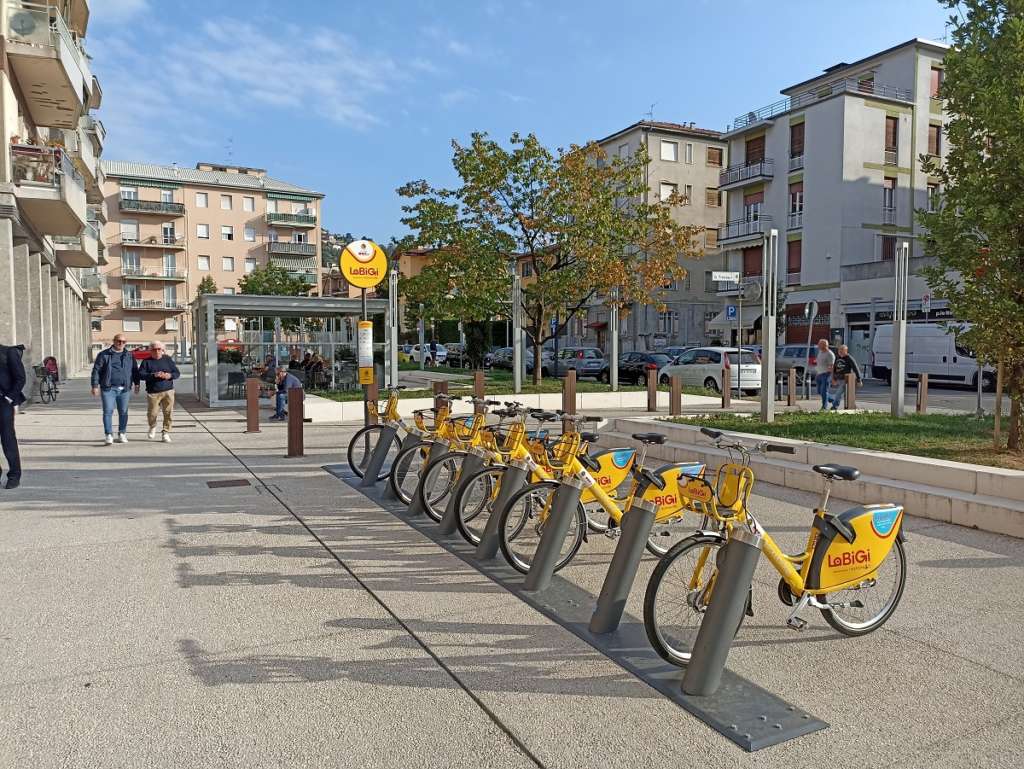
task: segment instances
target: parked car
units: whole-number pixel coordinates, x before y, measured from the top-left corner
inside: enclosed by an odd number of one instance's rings
[[[945,382],[971,385],[977,388],[978,362],[973,351],[959,340],[957,332],[948,330],[940,324],[928,323],[912,323],[907,325],[906,336],[906,378],[916,380],[921,373],[928,373],[930,383]],[[887,324],[876,327],[872,345],[871,369],[873,377],[892,383],[892,343],[893,325]],[[985,390],[994,392],[996,383],[996,371],[990,365],[981,369],[982,385]]]
[[[447,352],[447,364],[451,367],[464,367],[469,364],[466,355],[466,346],[461,343],[446,343],[445,345]]]
[[[554,374],[559,377],[565,376],[570,369],[575,370],[577,378],[591,377],[598,380],[606,365],[602,351],[598,348],[592,347],[566,347],[559,349],[557,359],[553,359]]]
[[[497,348],[491,353],[491,365],[496,368],[511,370],[513,361],[513,348],[509,346]]]
[[[436,362],[432,357],[430,343],[424,344],[424,363],[427,365],[441,365],[445,363],[447,358],[447,348],[442,344],[437,344]],[[420,344],[412,345],[410,352],[411,360],[418,363],[420,360]]]
[[[658,371],[659,382],[669,383],[671,376],[680,375],[683,385],[698,387],[721,392],[723,366],[727,366],[730,370],[732,389],[739,385],[739,390],[755,393],[761,390],[761,365],[758,356],[752,351],[741,349],[738,354],[736,348],[718,347],[706,347],[689,350],[681,355],[676,363],[665,366]]]
[[[553,350],[546,347],[541,347],[541,373],[542,377],[550,376],[554,368],[554,355]],[[526,374],[533,374],[534,352],[532,346],[526,350],[524,355],[525,367]]]
[[[681,354],[688,350],[693,348],[693,346],[671,346],[660,350],[674,360],[677,359]]]
[[[795,345],[779,345],[776,356],[776,373],[784,373],[788,376],[789,369],[795,369],[798,382],[813,377],[818,351],[816,346],[803,344]]]
[[[648,377],[661,368],[671,363],[673,358],[662,352],[629,352],[621,355],[619,359],[618,373],[619,383],[630,384],[646,385]],[[610,382],[610,373],[609,364],[606,363],[601,375],[601,381]]]
[[[138,361],[142,361],[151,358],[151,353],[149,348],[145,346],[141,347],[136,347],[130,350],[133,358]],[[228,350],[233,348],[224,348]]]

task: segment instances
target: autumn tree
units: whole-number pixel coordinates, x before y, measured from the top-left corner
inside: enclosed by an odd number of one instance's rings
[[[937,258],[937,265],[926,273],[936,295],[947,299],[954,316],[973,325],[960,336],[988,363],[1003,361],[1011,404],[1008,446],[1016,452],[1022,449],[1022,400],[1024,389],[1024,125],[1024,6],[1017,0],[939,0],[951,11],[952,47],[946,55],[939,95],[949,116],[942,129],[950,150],[941,160],[927,155],[921,158],[925,172],[939,180],[941,192],[932,212],[918,211],[919,222],[929,231],[924,252]]]
[[[672,219],[672,208],[684,202],[677,194],[666,200],[647,194],[645,167],[649,160],[644,150],[629,158],[609,158],[596,143],[549,151],[532,135],[512,134],[507,149],[483,133],[474,133],[466,146],[453,142],[453,165],[461,183],[453,188],[436,188],[421,180],[399,188],[399,194],[414,201],[404,206],[404,223],[413,231],[408,244],[437,248],[439,256],[415,278],[403,282],[409,297],[417,297],[434,317],[485,318],[508,313],[512,270],[524,275],[522,296],[523,324],[533,343],[535,361],[540,359],[540,348],[598,296],[622,305],[658,302],[666,284],[686,275],[679,259],[702,255],[694,240],[703,228],[682,226]],[[557,314],[559,322],[553,333],[548,321]],[[535,382],[541,378],[540,366],[534,367]]]
[[[292,277],[284,267],[271,261],[264,267],[257,268],[243,276],[238,282],[239,287],[242,294],[256,295],[299,296],[307,294],[311,286],[299,279]]]

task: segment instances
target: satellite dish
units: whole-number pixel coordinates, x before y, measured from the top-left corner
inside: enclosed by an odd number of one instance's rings
[[[11,16],[9,23],[11,29],[20,36],[27,37],[31,35],[36,29],[36,20],[30,12],[20,12]]]
[[[757,281],[746,281],[741,285],[740,290],[743,302],[751,302],[756,301],[761,298],[763,288],[761,282]]]

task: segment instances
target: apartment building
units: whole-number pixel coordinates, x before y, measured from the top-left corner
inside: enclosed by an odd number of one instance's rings
[[[106,260],[98,229],[105,217],[102,192],[103,172],[98,160],[105,140],[104,128],[92,112],[101,106],[102,90],[90,70],[84,44],[91,11],[88,0],[33,2],[0,0],[3,46],[0,62],[0,120],[3,130],[5,151],[0,154],[0,344],[24,344],[26,368],[53,354],[65,373],[74,373],[89,363],[89,311],[106,300],[106,285],[98,269]]]
[[[909,319],[930,320],[950,317],[945,302],[932,300],[920,270],[929,260],[922,256],[924,234],[915,220],[915,210],[928,207],[939,185],[922,170],[919,155],[945,156],[943,104],[936,97],[942,78],[945,45],[921,39],[913,39],[851,63],[838,63],[816,76],[782,90],[783,100],[739,115],[726,133],[731,164],[721,170],[719,188],[728,194],[728,214],[719,228],[718,241],[731,269],[742,273],[744,285],[722,286],[723,304],[736,306],[740,290],[746,295],[740,322],[743,342],[760,341],[760,305],[763,238],[773,229],[779,232],[779,276],[784,276],[785,341],[797,342],[821,338],[847,342],[857,359],[867,363],[875,323],[891,322],[894,296],[894,255],[904,240],[910,244]],[[807,303],[817,301],[817,315],[812,321],[804,317]]]
[[[187,353],[190,337],[187,309],[204,278],[211,277],[219,293],[238,293],[240,277],[271,262],[285,266],[290,274],[309,285],[311,294],[318,294],[321,284],[320,225],[323,194],[267,176],[264,169],[199,162],[195,168],[118,161],[104,162],[104,199],[110,213],[104,235],[111,256],[107,276],[112,302],[93,319],[93,346],[99,348],[117,332],[124,332],[130,345],[161,339],[171,353]],[[238,329],[236,319],[225,320],[224,337],[234,337]]]
[[[720,171],[727,162],[728,146],[719,132],[696,127],[693,123],[685,124],[641,120],[597,142],[609,157],[631,157],[642,147],[646,147],[650,162],[647,168],[647,195],[664,199],[678,192],[688,203],[675,209],[674,216],[680,224],[707,227],[699,244],[705,253],[702,259],[682,260],[688,276],[667,286],[665,310],[659,312],[652,306],[638,305],[620,323],[621,349],[649,349],[668,345],[701,344],[707,341],[706,321],[720,311],[721,301],[710,279],[711,270],[722,269],[722,258],[718,250],[716,236],[726,198],[718,189]],[[568,330],[571,340],[606,348],[608,340],[609,308],[598,299]]]

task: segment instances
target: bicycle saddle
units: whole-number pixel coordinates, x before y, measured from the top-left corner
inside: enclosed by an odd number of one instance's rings
[[[540,412],[532,413],[531,416],[536,419],[543,422],[556,420],[558,418],[557,415],[551,412],[545,412],[544,411]]]
[[[599,437],[598,433],[594,432],[586,431],[580,432],[581,441],[590,443],[594,443],[598,441]]]
[[[860,475],[860,471],[856,467],[828,464],[818,465],[813,466],[813,470],[831,480],[835,479],[851,481],[858,479]]]
[[[632,438],[644,444],[651,445],[660,445],[664,444],[667,438],[665,435],[651,432],[652,433],[640,433],[632,434]]]

